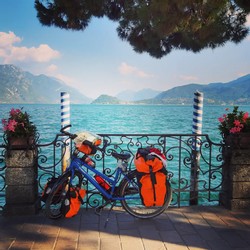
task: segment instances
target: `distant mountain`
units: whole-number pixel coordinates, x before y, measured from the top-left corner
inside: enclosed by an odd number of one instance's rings
[[[148,89],[143,89],[139,91],[135,91],[129,90],[123,91],[117,94],[116,97],[121,100],[128,101],[136,101],[141,100],[154,98],[156,96],[162,92],[160,91],[159,91],[147,88]]]
[[[234,80],[227,83],[211,83],[206,85],[204,84],[188,84],[183,86],[175,87],[169,90],[160,93],[153,98],[127,102],[127,104],[189,104],[193,104],[194,92],[199,91],[204,94],[204,104],[227,105],[250,105],[250,74]],[[107,96],[101,96],[94,101],[95,104],[99,103],[112,104],[124,104],[125,102],[115,97]]]
[[[0,95],[0,103],[49,103],[53,104],[56,103],[60,103],[60,92],[64,91],[69,93],[70,97],[71,103],[90,103],[91,99],[79,93],[79,91],[67,85],[60,80],[43,75],[36,76],[17,67],[13,65],[0,65],[0,86],[1,90]]]
[[[102,95],[100,96],[91,103],[92,104],[127,104],[127,102],[122,101],[115,97],[107,95]]]
[[[160,93],[157,91],[150,89],[145,89],[136,92],[132,91],[124,91],[120,93],[115,97],[106,95],[102,95],[92,102],[94,104],[193,104],[194,93],[198,90],[204,94],[204,103],[222,105],[250,105],[250,74],[234,80],[227,83],[223,83],[197,84],[188,84],[183,86],[175,87],[169,90]],[[60,92],[67,91],[70,95],[71,103],[75,103],[84,104],[91,103],[92,99],[87,97],[79,92],[79,91],[69,86],[57,79],[43,75],[36,76],[13,65],[0,65],[0,103],[60,103]]]
[[[234,80],[227,83],[211,83],[207,85],[199,84],[190,84],[183,86],[176,87],[161,93],[154,98],[153,99],[140,101],[144,103],[161,104],[182,104],[180,103],[188,104],[193,103],[193,99],[194,93],[198,90],[204,94],[204,103],[213,104],[218,104],[222,105],[229,104],[233,105],[238,104],[250,104],[250,74],[247,75]]]

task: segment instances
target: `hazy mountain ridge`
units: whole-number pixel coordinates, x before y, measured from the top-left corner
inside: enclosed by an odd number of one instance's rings
[[[60,103],[60,92],[65,91],[71,94],[70,95],[71,103],[87,104],[92,102],[92,104],[192,104],[193,102],[194,94],[197,90],[204,93],[204,103],[210,104],[227,105],[245,105],[250,104],[250,74],[231,81],[226,83],[217,83],[203,84],[191,83],[183,86],[175,87],[169,90],[161,92],[156,90],[148,89],[144,89],[136,92],[131,90],[123,91],[116,95],[117,96],[102,95],[93,101],[92,99],[82,94],[77,90],[69,86],[57,79],[43,75],[36,76],[13,65],[0,65],[0,85],[1,89],[0,96],[0,103],[47,103],[49,104]]]
[[[156,96],[162,92],[153,89],[147,88],[146,88],[138,91],[128,90],[123,91],[119,93],[114,97],[116,97],[121,100],[132,101],[137,101],[141,100],[154,98]]]
[[[131,104],[189,104],[193,104],[194,92],[199,91],[204,94],[204,103],[210,104],[223,105],[241,105],[239,104],[245,105],[250,104],[250,74],[234,80],[226,83],[220,83],[200,84],[194,83],[188,84],[183,86],[175,87],[169,90],[161,92],[153,98],[147,99],[143,99],[136,101],[131,101],[127,103]],[[104,103],[102,99],[97,98],[94,102],[96,104],[123,104],[125,101],[118,100],[114,103],[112,99],[114,97],[106,98]]]
[[[70,99],[72,103],[89,103],[93,100],[79,93],[79,91],[69,86],[57,79],[43,75],[36,76],[28,72],[26,72],[17,67],[13,65],[0,65],[0,85],[1,89],[0,96],[0,103],[47,103],[49,104],[60,103],[60,92],[66,91],[66,92],[70,93]]]
[[[174,88],[163,92],[156,96],[154,101],[159,101],[159,103],[167,103],[171,100],[176,102],[179,100],[180,103],[193,103],[193,94],[198,90],[204,94],[204,102],[211,104],[250,104],[250,74],[247,75],[226,83],[211,83],[206,85],[202,84],[190,84]]]

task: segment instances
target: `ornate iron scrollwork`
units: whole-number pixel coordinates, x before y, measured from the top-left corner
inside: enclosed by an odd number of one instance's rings
[[[169,179],[173,190],[173,199],[171,205],[176,206],[186,205],[190,201],[191,183],[191,171],[193,167],[194,159],[193,155],[194,151],[194,142],[196,152],[198,159],[196,163],[198,172],[197,185],[197,196],[198,202],[203,204],[218,203],[219,197],[219,193],[221,189],[223,179],[222,170],[223,159],[222,156],[222,144],[213,143],[206,134],[202,135],[182,134],[100,134],[103,138],[103,140],[107,140],[107,146],[105,152],[98,152],[91,158],[96,162],[97,168],[109,176],[113,176],[116,160],[110,155],[114,151],[132,154],[128,166],[128,170],[134,169],[134,158],[138,148],[150,146],[159,148],[165,155],[167,159],[167,167]],[[58,134],[52,142],[45,144],[37,144],[38,152],[38,170],[39,192],[41,192],[48,178],[52,176],[57,176],[61,174],[62,170],[61,166],[64,155],[63,153],[66,146],[68,146],[72,154],[74,146],[68,138],[66,141],[63,135]],[[0,206],[4,204],[5,182],[5,148],[2,144],[0,147]],[[87,201],[91,207],[97,207],[100,203],[100,195],[96,193],[94,188],[89,186],[85,179],[86,188],[90,191],[88,196]]]

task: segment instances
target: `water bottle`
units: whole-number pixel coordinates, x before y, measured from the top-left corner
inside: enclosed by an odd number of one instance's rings
[[[110,186],[101,176],[97,175],[94,176],[95,179],[101,187],[102,187],[107,191],[109,191],[111,187]]]

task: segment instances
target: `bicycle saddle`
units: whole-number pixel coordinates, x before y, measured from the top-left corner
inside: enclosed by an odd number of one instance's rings
[[[114,158],[123,160],[127,160],[132,156],[128,153],[122,153],[112,152],[111,154]]]

